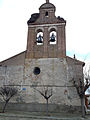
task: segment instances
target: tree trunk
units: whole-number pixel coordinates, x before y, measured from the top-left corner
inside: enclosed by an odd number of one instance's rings
[[[4,114],[6,106],[8,102],[9,101],[6,101],[2,111]]]
[[[48,99],[46,99],[47,103],[46,104],[46,111],[48,117]]]
[[[84,99],[84,94],[82,98],[81,96],[81,107],[82,113],[82,117],[85,117],[85,112]]]

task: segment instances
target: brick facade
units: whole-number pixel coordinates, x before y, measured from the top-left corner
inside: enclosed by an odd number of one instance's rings
[[[58,19],[55,15],[55,9],[56,9],[54,5],[50,3],[46,3],[42,5],[41,5],[39,9],[40,12],[38,17],[35,22],[30,21],[32,17],[30,19],[28,22],[28,32],[27,49],[27,57],[30,58],[54,58],[52,57],[56,58],[65,57],[66,55],[66,45],[65,32],[65,28],[66,22],[63,18],[59,18],[58,16]],[[43,33],[43,45],[39,46],[37,46],[36,42],[36,38],[38,30],[41,30]],[[54,45],[50,45],[50,34],[51,30],[55,30],[56,32],[56,37],[57,41],[55,42],[58,42]],[[48,16],[45,16],[46,12],[48,13]]]

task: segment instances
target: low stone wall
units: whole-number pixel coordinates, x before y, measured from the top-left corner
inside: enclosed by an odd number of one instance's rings
[[[32,103],[26,103],[28,104],[24,103],[8,103],[7,108],[6,106],[6,111],[9,111],[7,110],[12,111],[20,111],[35,112],[46,112],[46,104]],[[54,112],[59,113],[59,112],[62,113],[81,113],[81,107],[79,106],[73,106],[75,107],[71,106],[63,105],[49,104],[49,108],[48,106],[49,110],[49,112],[53,112],[56,113]],[[4,103],[0,103],[0,112],[2,110]]]

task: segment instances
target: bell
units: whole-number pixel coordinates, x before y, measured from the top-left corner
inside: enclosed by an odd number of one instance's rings
[[[50,42],[55,42],[55,36],[53,32],[50,38]]]
[[[42,43],[42,40],[43,36],[42,38],[41,33],[37,38],[37,43]]]

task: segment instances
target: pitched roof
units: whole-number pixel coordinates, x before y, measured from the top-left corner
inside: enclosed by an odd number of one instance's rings
[[[9,58],[0,62],[0,66],[11,65],[20,65],[24,63],[24,60],[26,51],[24,51],[20,53]]]

